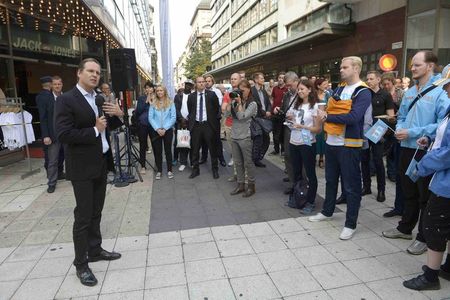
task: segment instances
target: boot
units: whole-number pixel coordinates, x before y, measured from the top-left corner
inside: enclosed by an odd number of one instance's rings
[[[230,191],[230,195],[236,195],[245,191],[245,184],[243,183],[238,183],[237,187],[231,192]]]
[[[255,183],[248,183],[247,188],[245,192],[242,196],[242,197],[247,198],[253,195],[254,193],[255,195]]]

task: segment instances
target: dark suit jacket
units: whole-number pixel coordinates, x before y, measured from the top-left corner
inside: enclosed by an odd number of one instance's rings
[[[264,88],[262,90],[264,98],[265,99],[260,99],[259,94],[256,88],[257,87],[252,87],[251,90],[252,94],[254,99],[257,104],[258,109],[257,113],[257,117],[264,117],[266,116],[266,112],[272,112],[270,100],[269,96],[267,92]],[[265,105],[266,110],[263,110],[262,105],[263,102]]]
[[[66,144],[65,151],[66,177],[70,180],[87,180],[97,178],[101,175],[103,159],[103,153],[101,135],[96,138],[94,127],[96,123],[95,113],[87,101],[76,86],[73,89],[57,98],[55,109],[55,124],[57,136],[60,142]],[[106,133],[106,137],[110,147],[107,153],[108,170],[114,171],[114,167],[109,136],[109,131],[107,128]],[[123,125],[118,117],[107,117],[109,129],[114,129]]]
[[[205,90],[205,98],[204,98],[206,106],[207,120],[208,123],[214,131],[219,130],[221,114],[221,110],[218,98],[215,92],[211,91]],[[188,96],[188,107],[189,115],[188,113],[189,125],[189,130],[192,130],[195,124],[197,111],[197,93],[196,91]]]
[[[55,99],[53,94],[51,91],[43,89],[37,94],[36,99],[36,103],[38,108],[40,120],[41,136],[42,138],[49,137],[52,141],[56,141],[56,137],[54,128],[54,109]]]

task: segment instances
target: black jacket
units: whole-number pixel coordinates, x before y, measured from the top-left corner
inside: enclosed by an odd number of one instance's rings
[[[266,112],[272,112],[270,100],[268,93],[264,88],[263,86],[262,91],[264,99],[260,99],[259,94],[256,88],[257,87],[252,87],[251,90],[253,97],[253,98],[257,104],[258,109],[257,113],[257,117],[264,117],[266,116]],[[266,110],[263,110],[262,106],[263,100],[265,105]]]
[[[221,110],[218,98],[215,92],[205,90],[205,99],[204,97],[205,102],[207,117],[207,121],[208,123],[214,131],[219,130],[220,121],[221,115]],[[189,130],[192,130],[195,124],[196,119],[197,107],[197,92],[195,91],[188,96],[188,111],[189,113],[188,117],[189,125]]]
[[[55,129],[54,122],[54,109],[55,99],[53,93],[49,90],[43,89],[37,94],[36,99],[36,103],[38,108],[40,121],[41,135],[42,138],[49,137],[52,141],[56,141],[56,137],[54,127]]]
[[[103,154],[101,136],[96,137],[94,127],[96,123],[95,113],[76,86],[71,90],[58,97],[55,107],[55,120],[56,134],[60,142],[66,144],[65,151],[65,155],[66,175],[69,180],[85,180],[97,178],[101,175],[103,159]],[[106,138],[110,146],[107,154],[108,171],[114,171],[114,167],[109,136],[109,130],[106,128]],[[123,124],[118,117],[107,117],[108,125],[108,129],[114,129],[119,127]]]

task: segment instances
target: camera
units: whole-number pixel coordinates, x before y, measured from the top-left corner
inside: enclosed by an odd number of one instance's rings
[[[230,93],[229,95],[231,99],[234,99],[240,97],[242,98],[243,96],[243,94],[241,90],[235,90],[231,92]]]

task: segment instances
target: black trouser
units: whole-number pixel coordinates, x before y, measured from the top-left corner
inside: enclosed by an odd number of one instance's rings
[[[307,201],[311,204],[314,204],[317,192],[318,184],[315,167],[316,149],[316,145],[314,142],[311,146],[305,145],[297,145],[289,144],[289,148],[291,160],[292,165],[294,173],[294,182],[296,183],[303,179],[302,170],[305,169],[306,174],[309,187],[307,194]]]
[[[269,134],[263,131],[262,135],[259,135],[253,138],[253,149],[252,154],[253,152],[252,158],[255,163],[262,160],[264,157],[267,151],[270,144],[270,138]]]
[[[153,130],[151,138],[155,162],[157,168],[157,172],[162,172],[162,165],[163,157],[162,159],[163,143],[164,145],[164,150],[166,159],[167,167],[167,171],[172,171],[172,147],[173,133],[173,129],[170,129],[165,132],[165,135],[161,137],[157,132]]]
[[[438,196],[431,192],[431,195],[426,207],[423,219],[423,233],[426,239],[427,247],[432,250],[439,252],[445,252],[447,246],[447,242],[450,241],[450,199],[448,198]]]
[[[223,152],[223,144],[220,135],[221,130],[219,126],[219,130],[217,132],[217,141],[216,139],[217,147],[217,156],[219,161],[225,161],[224,155]],[[202,160],[206,161],[208,156],[208,145],[207,143],[203,143],[201,149],[201,160]]]
[[[280,152],[280,148],[281,148],[281,152],[284,152],[283,133],[283,121],[279,119],[274,119],[272,120],[273,126],[273,131],[272,133],[273,135],[274,151],[278,153]]]
[[[196,122],[191,132],[191,158],[192,158],[191,162],[195,171],[199,169],[199,157],[200,147],[205,143],[209,149],[211,157],[211,161],[212,169],[218,169],[218,164],[217,137],[220,136],[220,131],[214,131],[211,127],[207,122]]]
[[[106,157],[104,157],[101,175],[97,178],[88,180],[72,181],[73,188],[76,200],[76,207],[74,211],[73,240],[74,241],[75,255],[74,265],[78,267],[87,265],[87,255],[92,256],[97,256],[101,250],[102,237],[100,227],[102,211],[105,199],[107,172],[107,164]]]
[[[148,149],[148,137],[151,137],[151,132],[152,128],[150,126],[140,125],[139,124],[138,128],[139,150],[140,156],[139,162],[143,168],[146,166],[146,152]]]
[[[361,168],[363,180],[363,186],[366,190],[371,188],[370,163],[372,157],[375,165],[377,180],[377,187],[379,192],[384,192],[385,190],[386,179],[385,178],[385,169],[383,159],[384,143],[380,142],[375,144],[369,140],[369,149],[362,150],[361,155]]]
[[[173,150],[173,160],[176,161],[178,160],[179,156],[179,149],[177,147],[177,134],[178,136],[177,124],[175,124],[175,128],[173,129],[174,133]]]
[[[405,173],[410,163],[414,156],[415,149],[401,147],[399,167],[400,177],[403,194],[404,206],[402,218],[399,222],[397,229],[401,232],[410,235],[419,220],[418,233],[416,237],[417,241],[425,242],[422,229],[422,224],[423,214],[427,204],[430,194],[428,187],[431,177],[420,178],[414,183]],[[416,161],[420,161],[427,151],[419,150],[415,156]]]

